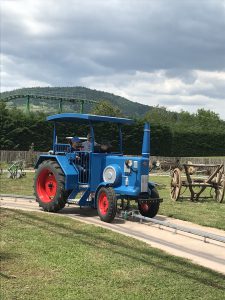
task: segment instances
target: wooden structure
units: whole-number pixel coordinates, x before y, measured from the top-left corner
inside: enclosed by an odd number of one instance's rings
[[[191,195],[188,198],[192,201],[198,201],[200,197],[203,198],[214,198],[216,201],[221,202],[224,200],[225,192],[225,183],[224,164],[195,164],[189,163],[181,165],[183,170],[184,170],[186,178],[182,177],[182,173],[179,168],[175,168],[171,173],[171,189],[170,193],[172,199],[176,201],[181,198],[187,198],[182,196],[188,187]],[[198,173],[202,173],[202,169],[211,169],[210,176],[206,177],[197,176]],[[204,192],[206,188],[211,188],[210,197],[201,197],[202,193]],[[183,186],[185,190],[181,192]]]

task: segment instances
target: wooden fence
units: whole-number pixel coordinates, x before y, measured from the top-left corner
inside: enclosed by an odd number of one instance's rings
[[[19,160],[25,160],[29,166],[30,163],[31,164],[36,161],[39,155],[44,153],[43,152],[29,151],[14,151],[0,150],[0,161],[2,162],[11,163],[12,161]],[[167,157],[155,156],[151,156],[151,161],[158,160],[161,162],[168,161],[168,162],[172,161],[176,161],[178,158],[180,161],[180,163],[184,163],[188,161],[191,161],[192,163],[213,164],[217,164],[224,163],[225,161],[225,156],[223,157]]]
[[[159,160],[161,162],[159,163],[168,162],[174,162],[177,160],[179,160],[181,164],[186,163],[189,161],[190,161],[194,164],[221,164],[225,163],[225,156],[221,157],[167,157],[155,156],[151,156],[151,161],[155,161]]]
[[[13,151],[1,150],[0,153],[0,162],[10,163],[17,160],[24,160],[28,165],[32,165],[37,159],[40,154],[43,154],[43,152],[29,151]]]

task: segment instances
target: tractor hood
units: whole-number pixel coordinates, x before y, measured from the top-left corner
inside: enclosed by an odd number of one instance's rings
[[[125,195],[136,196],[143,192],[147,192],[148,190],[149,163],[149,159],[144,157],[122,156],[106,156],[105,167],[103,174],[103,181],[106,182],[111,180],[112,176],[116,176],[114,174],[115,172],[117,177],[118,177],[112,185],[117,193],[123,194]]]

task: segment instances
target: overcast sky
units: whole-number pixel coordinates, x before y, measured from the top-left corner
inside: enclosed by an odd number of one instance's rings
[[[170,110],[187,110],[194,113],[199,108],[209,109],[218,113],[225,120],[225,0],[101,0],[0,0],[1,4],[1,91],[24,87],[43,86],[83,86],[109,92],[126,97],[131,100],[150,105],[166,106]]]

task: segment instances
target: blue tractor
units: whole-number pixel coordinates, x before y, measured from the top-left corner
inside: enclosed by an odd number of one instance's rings
[[[73,113],[63,113],[47,117],[47,121],[54,122],[53,141],[53,147],[49,154],[39,156],[36,166],[35,182],[34,186],[36,199],[39,204],[45,211],[52,212],[56,212],[64,208],[67,203],[71,203],[75,198],[79,197],[77,204],[81,207],[86,206],[97,208],[98,215],[102,221],[109,222],[113,221],[117,212],[117,206],[123,206],[129,204],[131,200],[136,201],[139,211],[143,216],[150,217],[154,217],[157,213],[159,209],[160,203],[162,201],[154,184],[149,181],[150,130],[149,124],[145,122],[142,150],[142,155],[136,157],[123,155],[122,138],[122,124],[133,124],[132,119]],[[56,130],[59,122],[77,122],[88,126],[91,137],[92,137],[90,151],[85,151],[81,149],[73,149],[69,143],[58,143]],[[95,138],[94,125],[100,122],[105,122],[105,124],[113,123],[118,125],[118,140],[119,152],[107,151],[96,145]]]

